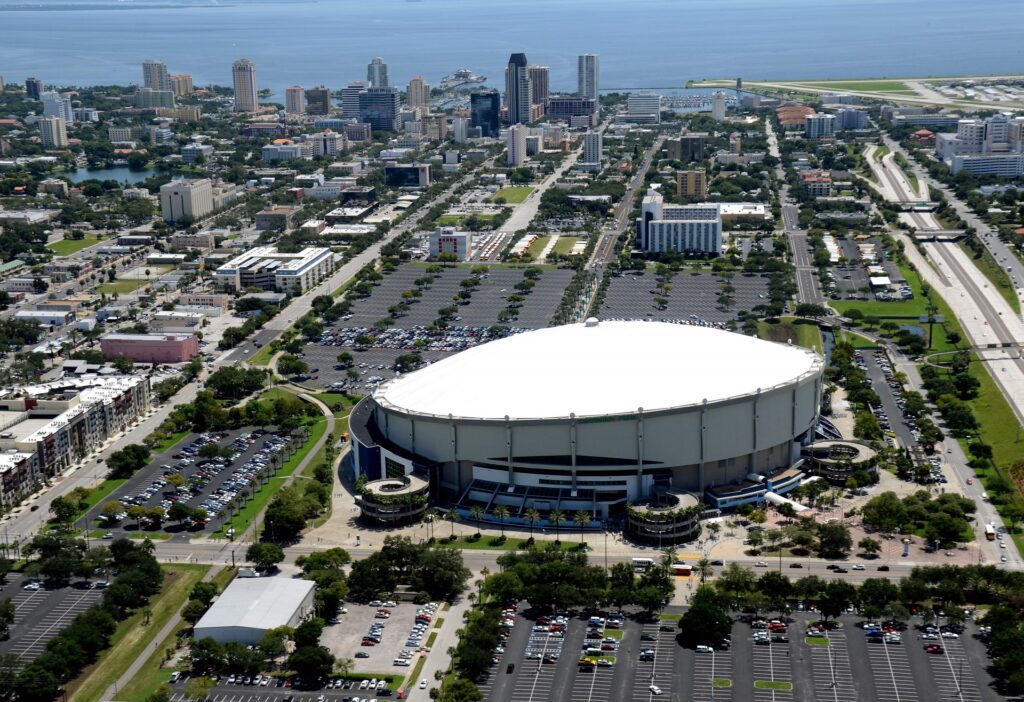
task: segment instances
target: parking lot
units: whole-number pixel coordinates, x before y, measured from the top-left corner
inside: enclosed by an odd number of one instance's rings
[[[423,611],[423,607],[409,603],[380,607],[350,603],[346,605],[348,611],[340,615],[338,624],[327,625],[320,641],[338,658],[348,658],[354,661],[354,672],[360,673],[369,672],[402,675],[408,675],[421,653],[425,655],[427,639],[437,616],[429,613],[431,620],[418,638],[410,638],[418,612]],[[379,635],[380,641],[374,645],[361,645],[362,637],[369,633],[375,624],[382,626]],[[390,613],[389,617],[378,616],[378,609],[387,609]],[[395,663],[401,660],[406,661],[401,666]]]
[[[102,588],[66,587],[51,590],[43,588],[35,589],[24,589],[29,580],[18,574],[9,574],[2,588],[2,596],[10,598],[15,606],[15,618],[7,638],[0,642],[0,653],[17,655],[24,663],[33,660],[45,651],[46,643],[53,638],[79,614],[98,602],[102,596]]]
[[[103,539],[116,538],[141,532],[163,532],[176,539],[188,539],[190,532],[203,530],[202,523],[186,519],[180,522],[166,519],[159,525],[145,517],[140,520],[131,519],[127,511],[135,505],[150,509],[163,508],[166,514],[175,502],[181,502],[193,509],[205,510],[211,523],[218,524],[217,514],[231,513],[241,505],[241,501],[274,473],[288,455],[289,441],[287,437],[262,428],[257,428],[188,436],[169,450],[153,457],[147,466],[140,470],[105,500],[101,501],[88,515],[88,523],[97,525],[104,532]],[[120,519],[113,524],[102,516],[103,505],[112,500],[119,500],[123,507]],[[204,458],[199,455],[201,447],[215,443],[226,455],[214,458]]]
[[[477,682],[487,701],[514,700],[528,702],[592,702],[612,699],[651,702],[659,699],[730,702],[854,702],[858,700],[909,702],[947,698],[972,702],[994,702],[1000,698],[989,686],[983,644],[976,638],[977,628],[971,623],[957,639],[938,637],[944,649],[941,654],[927,652],[924,647],[932,643],[918,616],[903,633],[884,634],[877,644],[862,618],[851,613],[841,617],[839,626],[821,632],[821,636],[810,637],[808,626],[817,616],[799,612],[778,630],[760,629],[768,624],[734,623],[730,645],[696,651],[680,648],[675,639],[677,629],[674,621],[637,621],[628,617],[615,635],[614,662],[600,666],[581,665],[580,657],[591,657],[582,646],[605,640],[606,629],[599,638],[587,638],[592,629],[586,617],[570,617],[564,631],[554,631],[522,606],[489,674]]]
[[[648,319],[692,322],[699,321],[720,325],[734,319],[740,310],[749,311],[759,304],[767,304],[768,280],[758,276],[746,277],[738,274],[730,280],[735,290],[731,295],[735,303],[730,308],[722,308],[719,303],[722,281],[719,277],[706,273],[695,275],[683,271],[671,278],[671,289],[666,295],[657,289],[657,281],[653,272],[638,275],[629,273],[611,279],[599,316],[603,319]],[[667,302],[664,310],[656,308],[654,299],[663,296]]]
[[[500,323],[512,333],[547,327],[574,272],[560,269],[534,269],[541,272],[528,292],[515,289],[524,279],[524,269],[492,268],[482,274],[469,299],[456,303],[457,295],[466,289],[461,283],[474,276],[469,268],[444,268],[438,273],[429,274],[425,266],[408,264],[386,275],[367,298],[355,300],[351,313],[325,332],[318,343],[306,347],[303,357],[321,386],[364,390],[395,376],[394,363],[400,355],[418,352],[425,363],[435,362],[451,354],[497,337],[489,330]],[[349,380],[348,368],[337,365],[336,358],[343,350],[352,353],[355,359],[354,369],[359,375],[358,380]],[[444,329],[429,328],[439,316],[439,310],[453,305],[456,309]],[[523,298],[509,318],[501,317],[511,303],[505,298],[519,294]],[[374,337],[371,344],[356,344],[356,338],[363,336]],[[394,322],[386,328],[377,323],[386,317]],[[408,309],[393,312],[392,308],[404,302]],[[431,274],[434,279],[428,284],[416,285]],[[417,291],[420,297],[402,296],[411,291]]]

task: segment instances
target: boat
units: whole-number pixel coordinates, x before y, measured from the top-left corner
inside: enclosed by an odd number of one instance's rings
[[[469,69],[459,69],[452,74],[442,78],[440,86],[443,89],[454,89],[468,85],[473,85],[483,83],[487,80],[486,76],[479,76]]]

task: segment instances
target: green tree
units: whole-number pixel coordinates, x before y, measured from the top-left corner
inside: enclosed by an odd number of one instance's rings
[[[475,522],[477,529],[476,537],[480,539],[481,535],[480,525],[486,513],[481,505],[473,505],[470,509],[469,514],[470,518]]]
[[[208,699],[216,684],[212,678],[206,677],[191,678],[186,685],[184,693],[187,698],[194,702],[200,702]]]
[[[579,510],[574,514],[573,519],[574,524],[580,529],[581,541],[581,548],[584,544],[584,537],[586,529],[590,526],[592,520],[590,512],[585,510]]]
[[[501,533],[501,537],[504,538],[504,522],[510,515],[509,509],[505,504],[497,504],[492,511],[493,516],[499,520]]]
[[[858,548],[867,556],[873,557],[880,553],[882,549],[881,543],[877,540],[870,537],[863,537],[858,543]]]
[[[818,526],[817,534],[818,538],[818,553],[821,558],[840,558],[846,556],[852,547],[852,538],[848,527],[840,523],[826,523]]]
[[[548,513],[548,522],[553,525],[555,529],[555,543],[560,543],[560,533],[561,524],[565,522],[565,517],[562,511],[558,509],[555,509]]]
[[[280,546],[273,543],[255,542],[247,550],[246,555],[246,559],[255,564],[257,568],[269,571],[275,569],[277,565],[284,560],[284,553]]]
[[[333,671],[335,659],[328,649],[322,646],[306,646],[297,648],[289,657],[288,666],[300,676],[306,684],[313,688],[319,687],[323,680],[329,676]]]
[[[710,586],[702,585],[696,591],[691,605],[679,620],[678,625],[680,630],[679,639],[684,646],[692,648],[700,644],[716,646],[730,634],[732,627],[732,621],[728,614],[718,605],[714,590]]]

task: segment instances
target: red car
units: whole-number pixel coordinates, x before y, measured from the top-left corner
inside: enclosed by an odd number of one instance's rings
[[[377,645],[377,642],[371,639],[363,639],[361,643],[362,646],[368,646],[372,647]]]
[[[542,616],[538,618],[537,623],[540,625],[546,625],[550,624],[551,620],[551,618],[546,616]]]
[[[929,644],[924,646],[925,651],[930,654],[941,654],[945,651],[942,646],[938,644]]]

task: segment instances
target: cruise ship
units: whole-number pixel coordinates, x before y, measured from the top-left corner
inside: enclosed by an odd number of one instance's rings
[[[452,74],[442,78],[440,86],[443,89],[453,89],[469,85],[473,85],[483,83],[487,80],[486,76],[479,76],[469,69],[459,69]]]

